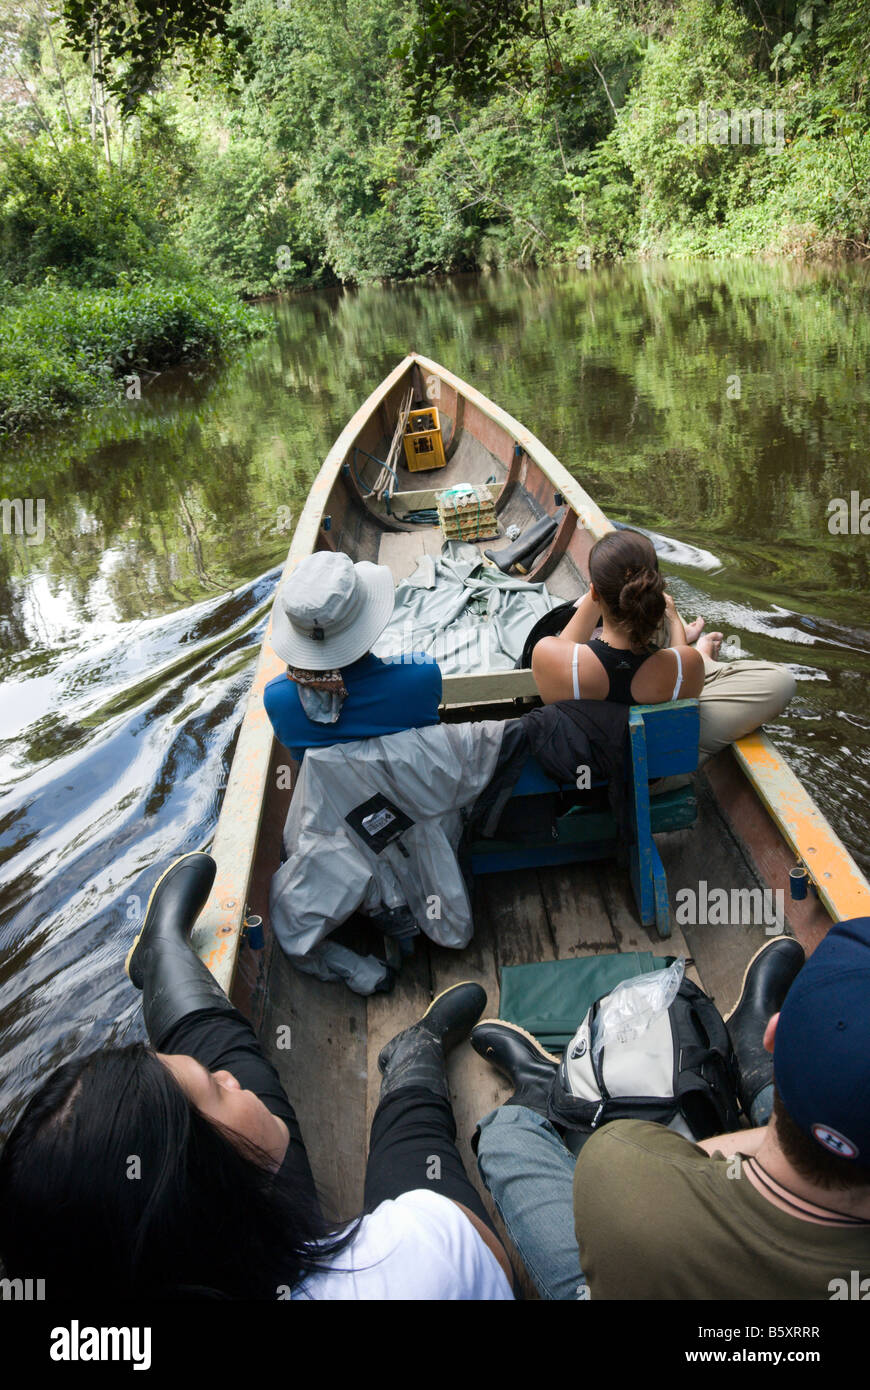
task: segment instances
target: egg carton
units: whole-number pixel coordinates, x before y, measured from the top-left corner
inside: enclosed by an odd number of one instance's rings
[[[485,484],[456,486],[435,495],[440,527],[446,540],[480,540],[498,536],[498,526],[495,513],[495,502],[489,489]]]

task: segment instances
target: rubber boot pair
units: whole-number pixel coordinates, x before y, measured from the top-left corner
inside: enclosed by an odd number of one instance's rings
[[[445,990],[434,999],[418,1022],[401,1032],[386,1044],[379,1055],[378,1064],[383,1076],[380,1096],[381,1100],[400,1089],[412,1086],[424,1088],[445,1099],[450,1099],[445,1068],[445,1054],[458,1042],[465,1038],[485,1008],[487,997],[482,987],[474,982],[462,982]]]

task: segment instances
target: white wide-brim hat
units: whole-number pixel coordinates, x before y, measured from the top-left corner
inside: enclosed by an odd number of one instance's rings
[[[388,568],[364,561],[355,564],[342,552],[318,551],[304,559],[282,586],[274,604],[271,646],[289,666],[316,671],[325,671],[350,665],[369,651],[387,624],[394,610],[395,592],[393,576]]]

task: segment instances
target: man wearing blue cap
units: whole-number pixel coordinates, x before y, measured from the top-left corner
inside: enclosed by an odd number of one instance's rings
[[[518,1085],[514,1099],[482,1122],[478,1157],[484,1177],[543,1295],[550,1298],[635,1299],[870,1299],[870,917],[834,925],[804,965],[800,945],[785,936],[768,943],[749,965],[740,1002],[727,1022],[740,1068],[742,1106],[757,1126],[695,1144],[666,1126],[631,1120],[615,1120],[589,1136],[576,1162],[545,1117],[550,1082],[542,1054],[520,1058],[515,1039],[495,1032],[509,1025],[479,1024],[471,1039],[478,1051],[486,1038],[490,1056]],[[525,1143],[525,1175],[510,1163],[511,1143],[515,1157]],[[759,1125],[759,1109],[773,1102],[768,1123]],[[504,1062],[514,1047],[510,1069]]]

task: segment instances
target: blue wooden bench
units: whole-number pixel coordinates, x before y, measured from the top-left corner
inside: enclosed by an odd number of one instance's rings
[[[649,781],[694,772],[698,764],[699,712],[698,700],[682,700],[660,704],[632,706],[629,717],[628,809],[632,840],[628,848],[632,884],[642,924],[655,925],[661,939],[670,936],[670,911],[666,876],[653,834],[690,826],[697,818],[697,801],[691,785],[650,797]],[[619,830],[610,809],[573,804],[555,823],[543,824],[540,836],[522,842],[478,840],[471,847],[471,867],[474,874],[503,872],[507,869],[556,865],[614,856],[619,846]],[[528,760],[515,786],[511,798],[528,797],[530,815],[534,814],[534,798],[556,792],[575,792],[575,786],[553,782],[534,759]]]

